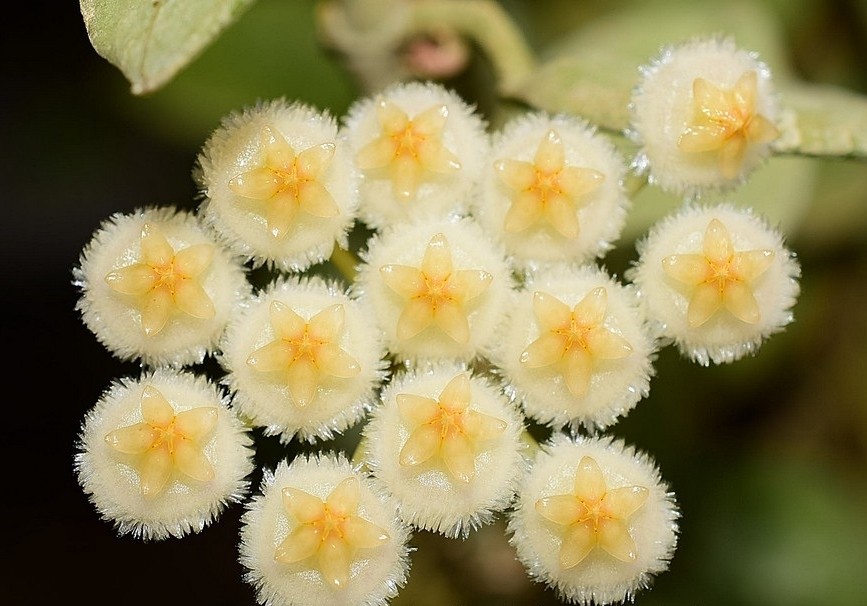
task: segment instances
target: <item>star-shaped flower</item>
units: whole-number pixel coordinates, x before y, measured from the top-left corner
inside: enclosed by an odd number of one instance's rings
[[[596,360],[614,360],[628,356],[633,348],[624,338],[604,327],[607,305],[607,290],[603,287],[597,287],[589,293],[571,309],[564,303],[549,293],[535,292],[533,302],[534,312],[541,329],[541,335],[523,351],[520,358],[521,363],[529,368],[541,368],[556,364],[561,365],[561,372],[571,393],[577,397],[587,394]]]
[[[506,430],[506,423],[499,419],[470,409],[470,382],[468,376],[463,373],[454,377],[445,387],[437,400],[412,394],[397,394],[396,399],[401,417],[414,428],[399,454],[400,465],[413,466],[423,463],[437,455],[442,461],[452,477],[466,483],[473,479],[476,452],[480,445],[501,435]]]
[[[270,233],[276,238],[281,238],[288,232],[299,209],[315,217],[330,218],[339,215],[339,208],[321,180],[335,153],[335,143],[324,143],[312,146],[297,154],[276,129],[266,126],[262,130],[263,161],[261,165],[236,176],[229,181],[229,188],[235,193],[245,198],[266,202],[265,216]]]
[[[396,264],[383,265],[379,270],[386,285],[408,301],[400,315],[397,326],[397,337],[402,340],[412,338],[433,323],[457,343],[464,344],[469,341],[469,326],[466,309],[469,302],[483,293],[489,286],[493,278],[492,274],[480,269],[454,270],[450,245],[443,234],[439,233],[432,237],[426,249],[420,268]]]
[[[692,288],[687,314],[688,325],[692,328],[700,326],[709,320],[722,306],[742,322],[754,324],[760,320],[760,311],[753,292],[752,283],[769,268],[774,258],[774,250],[760,249],[736,252],[727,229],[719,219],[712,219],[705,231],[702,254],[676,254],[663,258],[662,263],[665,273],[676,280]]]
[[[720,169],[725,177],[731,179],[739,174],[743,158],[748,145],[768,143],[778,137],[779,132],[772,122],[756,111],[757,71],[749,70],[740,77],[732,89],[722,89],[702,78],[696,78],[693,83],[693,99],[695,116],[692,123],[683,131],[678,141],[678,147],[685,152],[697,152],[718,151]]]
[[[622,562],[633,562],[637,556],[637,549],[627,523],[629,519],[645,502],[649,493],[648,488],[636,486],[609,487],[597,462],[591,456],[583,456],[579,462],[572,492],[538,499],[535,504],[536,511],[547,520],[564,527],[559,557],[561,568],[568,569],[578,565],[597,547]]]
[[[300,407],[306,406],[315,398],[319,386],[326,377],[351,378],[357,375],[361,369],[357,361],[338,344],[343,328],[345,310],[342,304],[334,304],[322,310],[307,321],[284,303],[274,300],[270,307],[270,320],[276,339],[250,353],[246,363],[257,372],[286,372],[287,384],[295,404]]]
[[[213,302],[201,285],[200,278],[210,265],[214,254],[214,246],[206,243],[189,246],[176,252],[155,224],[145,223],[141,235],[141,261],[123,267],[107,274],[105,279],[110,288],[120,293],[134,297],[141,312],[141,323],[144,333],[149,336],[157,335],[165,326],[170,316],[177,310],[198,319],[212,319],[216,313]]]
[[[105,435],[106,443],[117,452],[137,456],[134,463],[140,479],[141,493],[146,496],[155,496],[164,490],[175,469],[198,482],[207,482],[214,477],[213,467],[203,451],[205,440],[216,426],[218,411],[216,407],[198,407],[175,414],[174,410],[162,393],[152,386],[147,384],[142,393],[140,406],[143,422],[120,428]]]
[[[294,487],[285,487],[282,492],[284,508],[289,517],[295,524],[292,530],[276,549],[274,558],[280,563],[295,563],[311,558],[311,568],[317,569],[325,582],[337,589],[344,589],[349,581],[351,564],[358,550],[376,548],[390,539],[386,530],[359,516],[360,484],[356,477],[350,476],[339,483],[324,501],[317,497]]]
[[[553,129],[547,132],[538,147],[533,162],[528,162],[508,159],[497,161],[494,166],[501,180],[514,191],[511,205],[505,217],[504,229],[511,233],[517,233],[543,221],[565,238],[574,239],[579,233],[578,209],[586,203],[586,196],[598,187],[604,179],[604,174],[594,169],[566,165],[564,145],[559,134]]]
[[[448,115],[448,106],[444,104],[433,106],[411,118],[401,109],[393,103],[383,99],[377,103],[377,115],[382,134],[358,151],[357,162],[362,170],[384,169],[389,173],[394,194],[399,200],[408,200],[414,197],[421,183],[429,178],[431,174],[450,174],[462,168],[459,159],[443,145],[442,135]]]

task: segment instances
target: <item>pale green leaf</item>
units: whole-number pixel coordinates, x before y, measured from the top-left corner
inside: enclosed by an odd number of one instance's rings
[[[230,25],[253,0],[80,0],[80,8],[90,41],[97,53],[118,68],[130,82],[133,94],[140,95],[159,89],[199,55],[226,27]]]
[[[867,157],[867,97],[838,87],[807,83],[792,83],[781,89],[781,97],[784,110],[783,115],[782,136],[775,148],[780,152],[797,153],[807,155],[819,155]]]
[[[656,58],[664,48],[696,37],[725,35],[732,37],[739,46],[755,52],[771,67],[777,79],[788,79],[790,71],[785,59],[784,44],[775,19],[756,3],[740,2],[721,3],[698,1],[687,4],[673,1],[647,1],[595,18],[566,38],[550,46],[546,51],[543,64],[517,90],[515,97],[535,107],[551,112],[564,112],[576,114],[603,128],[618,131],[626,130],[629,122],[628,103],[640,74],[639,69]]]
[[[867,157],[867,97],[836,87],[808,83],[795,79],[785,57],[784,44],[775,18],[756,4],[736,2],[721,4],[698,1],[690,5],[657,1],[640,5],[596,19],[567,39],[551,47],[543,65],[518,88],[515,97],[532,106],[551,112],[564,112],[579,115],[601,128],[620,133],[629,128],[629,102],[640,75],[640,68],[654,60],[663,48],[695,37],[717,35],[731,36],[740,47],[755,52],[772,70],[783,108],[780,139],[775,149],[781,153],[811,156],[833,156]]]

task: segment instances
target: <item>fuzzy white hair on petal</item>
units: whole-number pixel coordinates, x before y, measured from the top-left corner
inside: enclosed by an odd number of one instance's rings
[[[376,93],[358,99],[351,105],[343,119],[342,128],[361,170],[359,218],[373,229],[383,229],[397,222],[405,222],[427,212],[441,217],[451,213],[465,214],[488,156],[489,136],[486,123],[477,110],[453,91],[437,82],[397,82]],[[424,138],[424,149],[404,149],[399,146]],[[413,130],[420,131],[422,137],[414,139]],[[408,160],[417,157],[418,162]]]
[[[491,522],[510,505],[527,469],[527,443],[523,440],[524,424],[520,412],[505,396],[499,386],[484,377],[473,374],[466,365],[449,360],[408,366],[385,387],[379,407],[375,408],[363,433],[363,459],[375,477],[398,502],[401,517],[414,527],[438,533],[450,538],[466,538],[472,531]],[[432,427],[443,429],[435,418],[444,412],[460,429],[461,436],[469,434],[475,448],[468,461],[471,468],[467,476],[457,476],[446,460],[450,436],[443,437],[443,443],[435,447],[435,453],[426,460],[405,461],[410,440],[420,441],[419,434]],[[461,377],[465,377],[466,413],[454,415],[442,399]],[[495,428],[490,435],[473,438],[467,415],[482,416],[489,427]],[[440,411],[427,419],[417,419],[412,409],[420,406],[419,400],[440,403]]]
[[[406,583],[409,568],[410,530],[397,516],[395,502],[364,473],[341,453],[320,452],[280,462],[274,470],[265,470],[259,492],[247,503],[240,534],[240,561],[247,570],[244,579],[256,589],[258,602],[270,606],[305,606],[309,604],[351,606],[385,606]],[[322,558],[312,557],[289,563],[279,561],[275,556],[278,547],[300,523],[287,512],[285,490],[304,492],[312,498],[324,501],[347,479],[358,482],[357,506],[352,513],[382,530],[387,538],[375,547],[357,549],[349,558],[348,578],[343,586],[337,588],[327,582],[321,572]]]
[[[551,114],[537,111],[514,118],[492,135],[491,154],[481,179],[480,194],[473,199],[473,212],[483,227],[495,238],[503,242],[510,257],[518,268],[561,262],[582,263],[600,257],[612,249],[624,226],[631,203],[624,186],[626,171],[625,161],[610,141],[586,121],[566,114]],[[522,216],[518,211],[521,203],[528,204],[528,192],[535,193],[535,209],[527,209]],[[554,211],[553,203],[564,200],[568,211]]]
[[[666,342],[673,342],[685,357],[702,365],[729,363],[755,353],[763,342],[772,335],[781,331],[793,320],[793,309],[799,293],[800,265],[795,255],[786,247],[781,233],[750,208],[727,203],[713,205],[687,205],[656,223],[637,244],[638,260],[627,272],[627,277],[638,288],[640,300],[655,333]],[[716,220],[725,230],[733,257],[762,254],[767,260],[767,267],[746,285],[754,302],[755,316],[747,321],[736,316],[723,306],[700,325],[690,325],[690,306],[696,291],[694,286],[679,282],[666,272],[664,263],[680,258],[686,259],[703,255],[708,228]]]
[[[576,431],[583,428],[595,431],[605,429],[632,410],[649,392],[657,343],[631,284],[622,283],[594,264],[576,267],[563,264],[552,266],[534,273],[518,292],[500,336],[493,358],[497,371],[528,416],[555,429],[561,429],[567,426]],[[583,331],[593,330],[623,349],[622,353],[593,355],[585,392],[570,390],[568,358],[571,349],[583,347],[564,340],[554,357],[543,365],[529,365],[524,358],[530,347],[540,344],[554,330],[565,330],[569,327],[547,325],[548,319],[539,317],[538,297],[545,297],[566,311],[571,311],[584,300],[598,294],[601,287],[604,300],[604,316],[595,327],[583,327]],[[576,341],[584,337],[576,334]]]
[[[570,436],[556,432],[540,449],[526,480],[522,484],[508,522],[509,539],[532,579],[551,587],[562,601],[582,606],[603,605],[632,601],[638,592],[649,587],[653,577],[667,569],[677,544],[679,511],[672,492],[660,476],[655,464],[649,456],[612,437]],[[553,522],[540,513],[546,500],[563,495],[573,495],[582,488],[575,485],[579,468],[587,466],[587,459],[591,459],[608,491],[620,488],[639,490],[645,495],[642,503],[624,521],[632,551],[619,559],[611,555],[597,543],[576,563],[564,566],[562,548],[573,527]]]
[[[81,486],[103,518],[113,523],[119,534],[129,534],[145,540],[160,540],[198,532],[216,520],[228,505],[242,502],[249,491],[248,475],[253,471],[253,450],[250,436],[229,405],[229,398],[210,379],[185,371],[158,369],[135,378],[124,378],[114,381],[87,414],[78,438],[75,468]],[[164,486],[153,494],[144,494],[141,456],[122,452],[112,447],[110,438],[114,432],[143,423],[143,397],[153,389],[169,404],[176,415],[195,409],[213,410],[213,427],[197,444],[211,469],[211,478],[204,480],[192,478],[175,467]]]
[[[305,277],[284,276],[275,280],[248,301],[235,316],[226,331],[218,359],[227,372],[223,380],[233,393],[233,403],[240,415],[256,426],[263,427],[266,435],[276,435],[284,444],[295,438],[312,443],[318,440],[332,439],[360,421],[371,407],[378,388],[386,376],[385,350],[376,324],[370,321],[372,313],[365,302],[350,296],[338,284],[315,276]],[[250,363],[254,353],[281,339],[275,330],[273,311],[276,305],[308,323],[319,314],[327,314],[336,309],[340,320],[335,329],[328,359],[318,359],[319,363],[334,363],[334,357],[356,364],[350,373],[320,373],[312,386],[311,400],[300,400],[297,386],[293,393],[293,381],[305,381],[304,377],[292,379],[288,363],[282,368],[267,368],[263,371]]]
[[[329,112],[305,103],[278,98],[251,106],[228,115],[208,139],[199,155],[194,173],[204,197],[199,212],[203,220],[232,251],[248,260],[253,267],[263,266],[289,272],[300,272],[329,258],[335,246],[347,247],[348,235],[357,214],[359,175],[337,121]]]
[[[123,360],[139,360],[147,366],[164,365],[178,367],[202,362],[206,356],[213,353],[234,309],[252,291],[241,259],[226,251],[200,223],[194,215],[171,207],[148,207],[126,214],[116,214],[103,221],[81,253],[79,262],[73,271],[74,283],[80,294],[76,306],[85,325],[112,354]],[[125,269],[141,265],[143,260],[142,245],[145,231],[159,232],[176,255],[194,247],[210,249],[210,262],[196,279],[213,310],[209,317],[196,317],[178,310],[168,316],[163,326],[156,331],[146,332],[142,299],[112,288],[109,278],[118,275]]]

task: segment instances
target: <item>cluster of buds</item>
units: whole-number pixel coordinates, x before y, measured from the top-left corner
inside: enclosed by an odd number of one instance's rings
[[[550,587],[566,602],[606,604],[629,600],[667,566],[675,550],[680,513],[673,494],[649,455],[604,433],[649,394],[655,353],[674,342],[688,359],[704,364],[733,362],[788,324],[797,291],[798,266],[777,232],[750,210],[730,204],[700,205],[700,192],[741,183],[769,151],[776,115],[766,67],[728,42],[711,39],[672,49],[643,72],[632,106],[639,157],[624,159],[605,135],[577,117],[531,111],[493,130],[475,108],[438,83],[396,83],[356,102],[341,119],[303,103],[274,99],[228,116],[203,146],[194,172],[203,197],[195,212],[150,207],[106,219],[84,249],[74,274],[82,320],[114,357],[143,364],[142,375],[117,379],[83,422],[76,463],[80,483],[101,515],[123,532],[154,540],[201,531],[230,503],[245,503],[238,555],[261,603],[276,606],[308,604],[384,605],[407,580],[412,532],[427,531],[462,540],[500,516],[507,518],[509,539],[530,577]],[[619,237],[632,203],[624,180],[635,169],[648,172],[650,182],[685,195],[684,209],[656,225],[638,245],[639,257],[624,277],[609,274],[600,263]],[[361,424],[357,451],[287,457],[254,489],[249,486],[254,450],[250,429],[257,428],[288,446],[292,441],[320,444]],[[220,377],[199,376],[192,368],[210,357],[221,367]],[[271,278],[255,289],[249,273],[263,267]],[[543,444],[530,439],[531,423],[550,432]]]

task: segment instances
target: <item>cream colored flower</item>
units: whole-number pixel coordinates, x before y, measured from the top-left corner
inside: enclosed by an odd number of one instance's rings
[[[732,189],[745,181],[772,151],[771,144],[780,135],[776,125],[780,112],[769,69],[754,53],[740,48],[730,39],[693,39],[667,48],[648,65],[642,68],[642,75],[630,102],[631,116],[630,135],[641,146],[635,161],[636,168],[647,173],[651,182],[668,191],[694,197],[708,191]]]
[[[329,439],[358,422],[372,403],[376,390],[385,376],[385,352],[377,327],[370,321],[371,312],[365,303],[349,296],[339,285],[316,277],[302,278],[283,277],[276,280],[261,290],[233,319],[221,344],[220,362],[227,372],[226,381],[232,390],[238,410],[253,424],[264,428],[266,434],[278,436],[284,443],[296,438],[312,442],[318,439]]]
[[[481,194],[473,199],[473,211],[482,226],[495,238],[502,241],[516,265],[528,268],[556,262],[585,262],[609,252],[623,228],[630,203],[623,185],[626,169],[624,161],[611,143],[588,124],[572,116],[532,112],[513,119],[493,135],[491,157],[480,182]]]
[[[249,260],[254,267],[263,265],[297,273],[329,258],[335,246],[347,247],[347,235],[355,219],[358,202],[358,173],[336,120],[327,112],[303,103],[274,99],[229,114],[204,145],[197,162],[196,178],[205,196],[200,212],[204,220],[230,249]]]
[[[241,261],[224,250],[199,223],[193,215],[170,208],[147,208],[124,215],[115,215],[103,222],[83,251],[79,265],[74,271],[76,285],[81,292],[77,307],[85,324],[108,350],[125,360],[140,359],[144,364],[180,366],[201,362],[207,354],[213,353],[232,313],[252,289]]]
[[[284,460],[273,471],[265,470],[260,493],[248,502],[241,529],[240,559],[248,571],[245,577],[256,589],[258,601],[276,606],[300,606],[310,604],[353,606],[384,606],[406,582],[409,565],[409,528],[396,516],[396,504],[370,478],[348,462],[342,454],[318,453],[311,455],[299,455],[290,462]]]
[[[492,356],[510,393],[516,397],[529,417],[553,427],[596,430],[606,427],[628,412],[649,393],[656,343],[632,287],[613,278],[600,268],[587,265],[577,268],[563,264],[554,265],[532,274],[516,295]]]
[[[799,293],[800,267],[793,254],[784,246],[782,235],[749,209],[726,204],[705,207],[691,206],[658,222],[638,244],[639,259],[627,276],[639,290],[648,317],[661,337],[673,341],[685,356],[702,364],[731,362],[756,351],[765,339],[781,330],[792,321],[792,308]]]
[[[648,587],[653,577],[665,571],[676,547],[679,512],[672,494],[650,458],[619,441],[609,438],[572,437],[555,433],[541,448],[526,479],[519,490],[515,506],[509,517],[508,529],[519,560],[524,564],[532,578],[553,588],[560,599],[570,603],[601,605],[632,601],[637,592]]]
[[[388,351],[400,359],[428,359],[445,357],[468,360],[490,348],[493,343],[495,329],[503,319],[513,282],[509,266],[501,248],[491,242],[473,219],[424,218],[410,223],[396,225],[371,239],[353,288],[360,298],[369,302],[385,335]]]
[[[465,366],[454,362],[441,361],[427,365],[414,366],[393,379],[383,390],[381,405],[374,409],[370,422],[364,428],[364,460],[375,476],[397,500],[401,517],[414,526],[453,537],[465,537],[473,530],[492,521],[494,516],[509,504],[526,465],[522,418],[517,410],[497,387],[482,377],[473,375]]]
[[[394,84],[372,95],[358,99],[349,109],[343,121],[345,133],[362,173],[359,216],[370,228],[379,229],[424,215],[438,217],[465,211],[468,207],[468,199],[483,169],[489,145],[486,124],[477,112],[454,92],[435,82],[408,82]]]
[[[79,481],[100,514],[115,525],[120,534],[130,534],[145,539],[163,539],[200,531],[215,520],[229,504],[240,502],[249,489],[247,477],[253,469],[252,442],[245,428],[228,406],[228,398],[207,378],[190,372],[160,369],[143,375],[137,379],[125,378],[114,381],[87,415],[80,435],[75,465]]]

